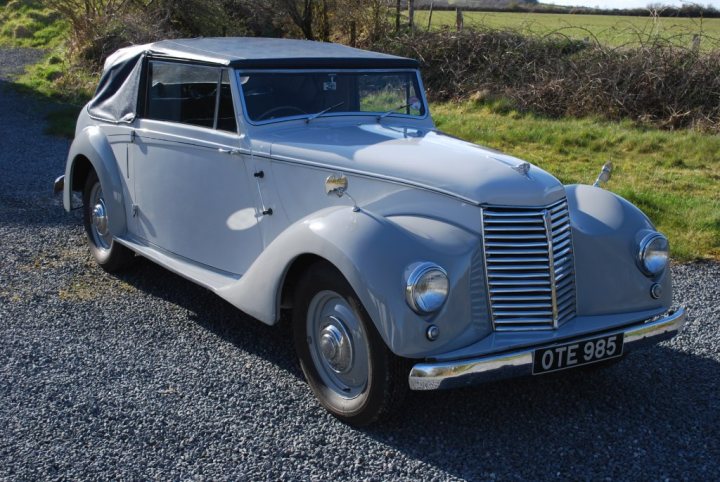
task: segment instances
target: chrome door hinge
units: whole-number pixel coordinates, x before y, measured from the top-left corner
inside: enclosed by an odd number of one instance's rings
[[[139,208],[137,204],[132,204],[132,217],[136,217],[138,213],[138,210]]]
[[[135,130],[131,130],[130,133],[130,142],[133,143],[134,143],[136,138],[136,134]]]

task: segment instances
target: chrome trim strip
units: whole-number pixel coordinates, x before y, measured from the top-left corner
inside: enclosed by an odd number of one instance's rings
[[[550,281],[552,312],[552,328],[557,329],[559,325],[558,314],[557,292],[555,267],[555,259],[554,250],[555,250],[553,234],[553,226],[552,215],[551,213],[554,208],[549,208],[544,210],[542,216],[545,227],[548,245],[548,272],[550,277]]]
[[[410,180],[388,176],[334,164],[329,164],[274,154],[273,155],[257,152],[253,152],[254,157],[287,164],[300,165],[330,173],[335,173],[339,172],[369,179],[379,180],[399,185],[420,189],[439,194],[477,206],[479,205],[479,201],[450,191]]]
[[[671,312],[659,319],[652,319],[643,323],[630,326],[625,328],[590,334],[560,342],[536,346],[513,352],[503,354],[446,362],[418,363],[412,367],[408,379],[411,390],[434,390],[466,386],[532,374],[533,362],[533,354],[536,349],[585,340],[605,335],[624,334],[624,354],[631,350],[647,344],[653,344],[671,338],[680,332],[685,323],[687,313],[683,307]]]
[[[235,141],[239,139],[238,134],[232,132],[216,130],[200,126],[195,126],[187,124],[180,124],[169,121],[163,121],[151,119],[140,118],[138,126],[135,129],[135,135],[140,139],[179,144],[204,149],[210,149],[214,151],[223,148],[230,148],[234,150],[239,154],[252,155],[252,151],[245,148],[239,147],[231,141]],[[185,135],[172,134],[159,129],[162,125],[175,126],[182,126],[182,128],[197,129],[201,129],[197,137],[189,137]],[[222,143],[202,139],[199,134],[211,133],[217,137],[227,137],[227,142]],[[146,124],[159,124],[161,126],[149,125]],[[226,139],[216,139],[225,141]]]

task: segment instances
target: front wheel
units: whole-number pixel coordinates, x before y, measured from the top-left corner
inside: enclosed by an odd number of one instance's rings
[[[338,271],[326,264],[316,264],[305,274],[298,287],[293,313],[294,342],[303,372],[316,397],[327,410],[342,421],[357,426],[367,425],[390,413],[400,405],[407,389],[407,367],[404,362],[389,351],[350,285]]]
[[[134,257],[134,253],[114,240],[109,229],[109,218],[102,186],[95,171],[91,171],[87,178],[83,193],[83,217],[89,248],[93,256],[101,267],[108,272],[116,272],[128,265]]]

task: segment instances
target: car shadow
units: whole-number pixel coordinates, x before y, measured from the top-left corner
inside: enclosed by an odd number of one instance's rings
[[[677,470],[679,456],[686,474],[698,474],[711,467],[718,471],[720,462],[717,457],[720,440],[717,431],[717,417],[720,412],[720,388],[717,382],[720,365],[717,361],[682,352],[663,344],[630,354],[618,364],[592,371],[569,371],[542,377],[510,380],[462,390],[414,393],[401,418],[394,419],[379,427],[372,427],[365,432],[378,441],[394,447],[408,456],[422,460],[463,478],[492,478],[492,468],[502,467],[502,472],[529,479],[549,477],[578,478],[628,478],[656,479],[682,476]],[[622,469],[615,461],[629,459],[638,464]],[[425,435],[418,440],[417,427],[425,427]],[[464,461],[468,461],[466,471],[457,471]]]
[[[302,379],[302,373],[294,357],[294,348],[292,344],[290,324],[284,320],[275,326],[270,326],[255,319],[236,308],[210,291],[185,279],[146,259],[138,256],[135,261],[129,268],[114,276],[145,293],[186,309],[189,313],[189,318],[203,328],[232,344],[241,350],[258,355],[297,377]]]
[[[682,457],[687,474],[700,473],[708,467],[716,471],[718,462],[712,453],[720,447],[716,424],[720,406],[717,376],[720,366],[717,361],[683,352],[665,343],[629,355],[621,363],[592,371],[569,371],[541,377],[510,380],[459,390],[431,392],[410,392],[403,408],[395,417],[366,429],[341,428],[373,439],[384,446],[461,478],[472,479],[493,479],[498,472],[516,478],[660,478],[677,475],[677,457]],[[294,354],[288,322],[272,328],[241,312],[212,293],[140,257],[134,266],[118,277],[143,292],[185,308],[196,323],[242,350],[260,356],[301,380],[302,375]]]

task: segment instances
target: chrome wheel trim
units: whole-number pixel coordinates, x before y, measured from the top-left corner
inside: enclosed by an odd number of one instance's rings
[[[308,309],[306,331],[310,354],[315,367],[324,384],[344,399],[352,399],[364,392],[368,384],[369,372],[369,345],[366,331],[361,321],[345,299],[334,291],[326,290],[316,294],[311,301]]]
[[[102,251],[107,251],[111,248],[112,236],[109,230],[109,221],[105,202],[101,185],[98,181],[93,187],[89,196],[90,216],[90,229],[95,246]]]

